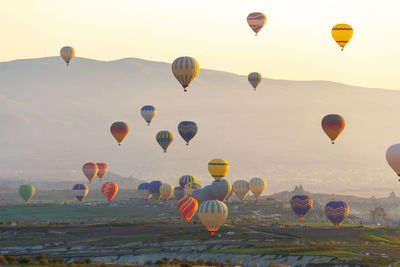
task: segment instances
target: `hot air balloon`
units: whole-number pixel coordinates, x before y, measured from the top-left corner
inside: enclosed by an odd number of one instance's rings
[[[307,214],[312,207],[313,205],[313,200],[309,197],[305,195],[296,195],[291,198],[290,203],[291,207],[300,220],[303,220],[304,216]]]
[[[87,195],[89,191],[89,187],[87,185],[83,184],[75,184],[72,189],[73,191],[74,196],[78,199],[79,202],[82,202]]]
[[[160,197],[160,188],[162,184],[160,181],[154,181],[150,182],[149,190],[151,194],[154,199],[159,199]]]
[[[254,13],[250,13],[247,18],[247,22],[250,27],[255,33],[256,37],[258,33],[265,25],[267,19],[265,15],[263,13],[257,12],[252,12]]]
[[[150,124],[152,120],[157,114],[157,110],[154,106],[148,105],[141,107],[141,114],[145,121],[150,125]]]
[[[212,190],[211,185],[208,185],[203,188],[202,187],[201,195],[202,193],[202,198],[205,200],[215,200],[217,199]]]
[[[333,38],[341,48],[342,52],[344,48],[351,39],[353,35],[353,29],[350,25],[346,24],[336,24],[332,29],[332,36]]]
[[[191,196],[193,191],[196,189],[202,188],[201,187],[201,185],[199,183],[195,182],[190,182],[185,185],[184,192],[186,196]]]
[[[197,201],[199,205],[204,201],[205,201],[205,199],[203,195],[203,193],[204,189],[200,188],[201,189],[197,189],[193,190],[191,197],[195,198]]]
[[[176,59],[175,59],[173,63],[172,64],[172,71],[175,77],[178,81],[183,87],[185,92],[187,91],[186,87],[187,88],[197,75],[199,71],[199,65],[196,59],[195,59],[191,57],[180,57]]]
[[[178,209],[179,211],[187,222],[189,222],[196,212],[198,208],[198,204],[197,200],[191,197],[183,197],[185,198],[181,198],[177,203]]]
[[[220,226],[224,223],[228,216],[228,209],[226,205],[222,202],[217,200],[207,200],[202,203],[199,208],[199,212],[198,214],[199,218],[202,223],[207,229],[211,234],[213,236],[218,230]]]
[[[267,185],[266,181],[262,178],[254,177],[256,178],[252,178],[249,183],[249,188],[256,198],[257,200],[260,196],[265,190],[267,186]]]
[[[188,183],[193,182],[197,182],[196,178],[194,176],[188,175],[184,175],[180,177],[179,182],[180,186],[183,188],[185,188],[185,185]]]
[[[35,193],[35,187],[32,185],[26,184],[19,186],[19,193],[22,198],[25,202],[27,202],[32,198]]]
[[[332,201],[328,203],[327,203],[325,207],[325,213],[328,219],[334,224],[337,229],[339,226],[348,215],[349,213],[349,207],[345,202],[341,201]]]
[[[129,127],[127,123],[123,122],[114,122],[111,126],[110,131],[111,129],[111,133],[118,143],[119,146],[121,142],[122,142],[129,132]]]
[[[157,141],[163,149],[165,153],[167,149],[173,141],[174,137],[172,133],[173,132],[167,131],[161,131],[157,133],[156,138]]]
[[[214,177],[214,179],[218,181],[223,179],[226,175],[228,172],[230,167],[228,162],[227,161],[223,159],[222,159],[219,158],[211,160],[208,164],[208,169],[212,177]]]
[[[150,186],[150,184],[148,183],[143,183],[138,186],[138,190],[142,197],[146,200],[148,200],[151,196],[151,194],[149,190]]]
[[[69,65],[70,61],[74,58],[75,54],[75,49],[73,47],[69,46],[65,46],[60,50],[60,54],[62,58],[66,63],[67,67]]]
[[[399,177],[400,175],[400,144],[394,144],[387,149],[386,154],[386,159],[389,165],[395,172]]]
[[[101,179],[107,174],[109,167],[106,163],[96,163],[96,164],[98,167],[98,171],[97,176]]]
[[[190,140],[196,135],[198,129],[196,123],[191,121],[183,121],[179,123],[178,127],[178,131],[181,137],[186,141],[186,145],[189,145]]]
[[[325,116],[322,120],[321,125],[324,131],[331,140],[333,145],[334,144],[337,137],[341,134],[345,127],[345,121],[343,117],[339,115],[335,114],[330,114]]]
[[[87,178],[89,180],[89,184],[97,175],[99,170],[99,168],[97,164],[92,162],[88,162],[83,165],[82,170],[84,174]]]
[[[162,185],[160,187],[160,193],[161,197],[165,199],[167,202],[169,198],[173,195],[174,191],[174,186],[168,184],[162,183]]]
[[[111,202],[117,193],[118,191],[118,187],[116,183],[112,182],[107,182],[102,185],[102,190],[101,188],[103,195],[109,200],[107,201]]]
[[[179,186],[178,186],[174,188],[174,197],[178,200],[184,197],[185,197],[184,190],[185,189]]]
[[[213,183],[211,185],[211,190],[214,195],[216,198],[218,200],[223,202],[228,196],[232,190],[232,187],[231,183],[227,180],[225,179],[223,179],[219,181],[213,181]]]
[[[260,73],[256,72],[252,72],[248,75],[248,79],[249,83],[253,86],[255,92],[257,85],[258,87],[258,85],[262,80],[262,75]]]
[[[237,197],[238,197],[240,201],[243,201],[244,199],[247,195],[250,189],[249,186],[249,182],[248,182],[244,180],[238,180],[233,183],[233,191]]]

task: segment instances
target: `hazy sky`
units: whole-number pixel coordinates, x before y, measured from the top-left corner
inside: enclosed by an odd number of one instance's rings
[[[178,56],[189,55],[198,59],[201,68],[209,68],[244,74],[254,71],[260,72],[266,77],[278,79],[305,80],[329,80],[370,87],[381,87],[391,89],[400,89],[400,77],[398,73],[400,38],[400,17],[397,13],[400,9],[400,0],[373,1],[361,0],[338,0],[332,1],[310,0],[256,0],[252,1],[216,0],[189,1],[181,0],[156,1],[152,0],[141,1],[131,0],[71,0],[67,1],[51,0],[1,0],[0,5],[1,40],[0,45],[0,61],[7,61],[15,59],[58,55],[60,48],[66,44],[75,47],[78,56],[106,60],[112,60],[127,57],[134,57],[160,61],[171,62]],[[342,53],[331,37],[331,27],[338,23],[349,23],[354,29],[354,37]],[[246,23],[247,13],[259,10],[267,15],[267,24],[256,38]]]

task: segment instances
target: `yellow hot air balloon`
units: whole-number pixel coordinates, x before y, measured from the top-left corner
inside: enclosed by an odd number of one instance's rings
[[[249,182],[248,182],[244,180],[238,180],[233,183],[233,191],[239,199],[241,202],[246,197],[250,189],[249,188]]]
[[[66,62],[67,66],[69,65],[70,61],[74,58],[75,54],[75,49],[73,47],[69,46],[65,46],[60,50],[60,54],[64,61]]]
[[[208,169],[211,175],[216,181],[220,181],[221,180],[225,177],[228,172],[230,168],[229,164],[226,160],[219,158],[211,160],[208,164]]]
[[[333,38],[341,48],[343,50],[344,48],[351,39],[353,35],[353,29],[350,25],[346,24],[336,24],[332,29],[332,36]]]
[[[162,183],[162,185],[160,187],[160,193],[161,197],[165,199],[166,201],[173,195],[174,191],[174,186],[167,184]]]
[[[257,178],[252,178],[249,183],[249,188],[252,193],[253,193],[256,198],[257,199],[258,199],[260,195],[264,192],[267,186],[267,185],[266,181],[262,178],[261,178],[255,177]]]
[[[176,59],[175,59],[173,63],[172,64],[172,70],[173,74],[181,85],[183,86],[185,92],[188,90],[186,89],[189,85],[195,78],[197,75],[199,71],[199,65],[196,59],[192,57],[180,57]]]
[[[208,200],[203,202],[200,206],[198,210],[198,215],[201,222],[207,229],[212,235],[214,235],[221,225],[224,223],[228,216],[228,209],[226,205],[222,202],[218,200]]]

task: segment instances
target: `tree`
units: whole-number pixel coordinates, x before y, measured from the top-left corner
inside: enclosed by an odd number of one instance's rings
[[[84,262],[87,264],[90,264],[92,262],[90,258],[86,258],[85,260],[84,258]]]
[[[271,267],[274,267],[273,261],[271,259],[270,262],[269,266]]]
[[[25,257],[21,257],[19,260],[19,263],[22,264],[31,264],[32,262],[30,258],[26,256],[23,256]]]

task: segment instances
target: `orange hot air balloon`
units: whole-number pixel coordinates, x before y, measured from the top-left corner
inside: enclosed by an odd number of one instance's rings
[[[321,123],[321,125],[324,131],[331,140],[333,145],[334,144],[337,137],[341,134],[345,127],[345,121],[343,117],[337,114],[327,114],[323,119]]]
[[[99,170],[99,168],[96,163],[90,162],[83,164],[82,170],[85,176],[86,176],[90,183],[97,175]]]
[[[104,177],[108,171],[109,167],[106,163],[96,163],[99,169],[97,174],[100,179]]]
[[[111,133],[118,143],[120,145],[121,141],[122,142],[129,132],[129,127],[127,123],[123,122],[114,122],[111,126],[110,131],[111,129]]]
[[[107,182],[102,185],[102,191],[103,195],[107,198],[110,203],[118,192],[118,187],[116,183],[112,182]]]
[[[187,222],[189,222],[196,212],[198,208],[198,204],[197,200],[191,197],[183,197],[185,198],[181,198],[177,203],[178,209],[179,211]]]

